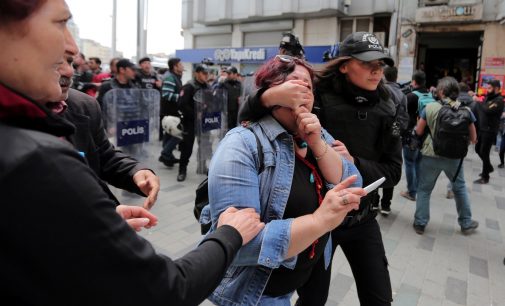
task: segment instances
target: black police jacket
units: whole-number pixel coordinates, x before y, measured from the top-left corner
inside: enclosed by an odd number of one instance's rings
[[[345,144],[363,178],[364,187],[382,177],[387,178],[382,187],[393,187],[398,183],[401,177],[402,154],[400,137],[394,135],[392,130],[396,108],[391,98],[386,100],[382,99],[376,105],[359,105],[352,101],[346,101],[342,95],[334,92],[318,92],[316,96],[316,110],[319,106],[318,115],[322,124],[334,138]]]

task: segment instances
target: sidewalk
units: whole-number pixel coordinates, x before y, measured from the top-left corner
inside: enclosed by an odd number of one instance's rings
[[[486,185],[477,185],[472,183],[481,171],[481,162],[472,147],[464,163],[465,176],[472,206],[473,218],[481,224],[474,235],[466,236],[461,234],[457,221],[457,215],[454,201],[445,198],[448,179],[442,173],[432,194],[431,203],[431,219],[423,236],[416,234],[412,227],[415,203],[398,195],[407,186],[404,176],[395,189],[392,205],[392,214],[387,217],[378,217],[389,262],[389,268],[393,290],[394,305],[399,306],[422,305],[430,306],[439,305],[473,305],[477,306],[492,305],[505,305],[505,245],[503,241],[505,236],[505,171],[496,167],[498,160],[497,152],[492,151],[491,158],[495,171],[491,176],[490,183]],[[195,247],[200,238],[199,227],[192,212],[196,186],[205,178],[201,175],[196,175],[195,149],[188,170],[188,176],[185,182],[176,182],[178,168],[168,169],[156,160],[161,149],[153,146],[149,165],[161,178],[161,189],[157,203],[152,211],[159,217],[159,224],[155,229],[141,231],[141,235],[153,243],[158,251],[173,258],[179,257]],[[337,249],[334,260],[332,272],[332,284],[327,305],[339,305],[350,306],[359,305],[355,285],[350,268],[341,250]],[[127,195],[115,190],[121,202],[128,204],[142,204],[142,198]],[[211,305],[207,300],[201,305]]]

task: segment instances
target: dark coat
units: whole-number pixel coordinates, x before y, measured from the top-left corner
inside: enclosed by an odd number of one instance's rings
[[[0,134],[2,138],[2,149],[0,153],[0,192],[2,196],[2,212],[7,217],[0,225],[2,249],[0,260],[2,271],[0,275],[0,295],[12,305],[198,305],[215,289],[241,246],[242,240],[238,232],[230,226],[224,226],[205,238],[196,249],[175,261],[156,253],[151,244],[136,234],[115,211],[116,205],[100,187],[98,178],[75,148],[61,137],[68,137],[73,131],[71,124],[60,116],[54,115],[47,109],[17,95],[0,85]]]
[[[133,176],[137,171],[148,168],[142,165],[136,160],[125,154],[113,146],[108,139],[105,133],[100,109],[96,100],[90,96],[76,90],[70,89],[68,98],[66,101],[68,107],[63,114],[64,118],[71,122],[75,127],[75,133],[67,137],[77,150],[83,152],[90,168],[104,181],[116,187],[145,196],[133,182]]]

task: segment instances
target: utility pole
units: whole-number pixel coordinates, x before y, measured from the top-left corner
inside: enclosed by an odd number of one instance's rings
[[[138,5],[137,15],[137,60],[145,56],[146,56],[147,36],[147,30],[148,0],[137,0],[137,7]]]
[[[117,22],[117,0],[113,0],[113,4],[112,21],[112,33],[111,52],[111,58],[117,57],[116,56],[117,52],[116,47],[116,36],[117,28],[116,30]]]

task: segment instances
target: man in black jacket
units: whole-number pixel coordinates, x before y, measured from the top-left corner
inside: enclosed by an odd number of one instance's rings
[[[479,104],[477,108],[478,130],[478,141],[475,149],[483,163],[483,168],[479,179],[475,180],[474,183],[481,184],[486,184],[489,182],[490,174],[494,169],[490,161],[490,154],[491,148],[495,141],[499,127],[499,123],[504,107],[503,95],[501,97],[501,85],[499,80],[490,80],[487,85],[487,94],[483,103]]]
[[[147,197],[143,207],[150,209],[156,201],[160,183],[158,178],[153,171],[142,165],[136,160],[116,149],[110,142],[105,133],[100,109],[96,100],[90,96],[70,88],[73,72],[71,54],[67,54],[65,62],[59,68],[62,93],[61,100],[66,102],[67,108],[60,111],[61,115],[75,126],[75,132],[66,137],[85,158],[91,169],[104,181],[116,187]],[[107,186],[103,183],[103,189],[114,200],[119,203]]]
[[[195,68],[194,78],[186,83],[182,88],[179,96],[180,102],[180,109],[183,115],[182,124],[183,122],[184,132],[182,141],[179,145],[181,150],[181,154],[179,164],[179,172],[177,177],[177,181],[183,181],[186,179],[187,171],[187,165],[192,154],[195,137],[195,106],[194,95],[199,90],[208,88],[207,80],[209,71],[206,65],[202,64]]]

